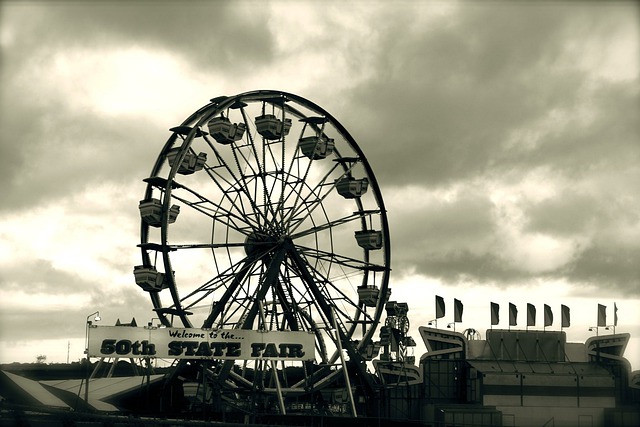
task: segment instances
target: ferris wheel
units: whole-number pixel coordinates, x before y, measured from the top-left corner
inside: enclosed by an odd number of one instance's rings
[[[141,264],[134,268],[136,283],[147,292],[162,323],[167,326],[278,331],[306,331],[315,335],[315,368],[289,378],[289,360],[280,367],[270,366],[290,394],[329,384],[336,371],[322,368],[337,363],[344,349],[349,360],[360,362],[374,358],[374,334],[389,295],[390,243],[387,216],[378,184],[365,155],[345,128],[323,108],[299,96],[279,91],[261,90],[214,98],[175,128],[162,149],[146,181],[146,191],[139,205],[141,220]],[[237,388],[250,385],[226,363],[213,363],[211,369]]]

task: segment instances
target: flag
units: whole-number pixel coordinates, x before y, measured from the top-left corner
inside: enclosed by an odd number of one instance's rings
[[[463,306],[462,302],[458,299],[454,299],[454,322],[462,322]]]
[[[601,304],[598,304],[597,323],[597,327],[606,326],[606,306]]]
[[[515,305],[511,303],[509,303],[509,326],[513,326],[517,325],[517,309]]]
[[[497,325],[499,322],[499,304],[491,302],[491,325]]]
[[[435,299],[436,305],[436,320],[445,316],[445,305],[444,300],[441,296],[436,296],[436,301]]]
[[[618,321],[618,317],[617,312],[618,311],[615,301],[614,303],[614,326],[617,326]]]
[[[527,326],[535,326],[536,320],[535,321],[536,315],[536,309],[534,305],[529,303],[527,303]]]
[[[560,307],[562,326],[563,328],[567,328],[572,325],[571,324],[571,310],[565,305],[563,303]]]
[[[562,305],[561,306],[561,327],[570,327],[570,309],[568,306]]]
[[[550,306],[546,304],[544,304],[544,327],[549,326],[553,324],[553,314]]]

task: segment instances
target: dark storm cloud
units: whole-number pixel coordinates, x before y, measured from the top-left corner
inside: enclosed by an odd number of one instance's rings
[[[493,205],[486,195],[477,192],[471,186],[456,194],[450,202],[433,198],[422,201],[415,200],[404,209],[395,213],[390,212],[393,242],[394,266],[400,273],[405,272],[417,273],[456,282],[466,277],[482,275],[486,277],[489,270],[495,276],[499,268],[493,254],[496,228],[493,216]]]
[[[262,7],[247,13],[249,4],[239,8],[225,2],[56,2],[48,3],[10,3],[2,7],[2,24],[10,28],[10,43],[3,51],[1,116],[0,177],[8,186],[0,209],[18,209],[68,194],[92,183],[106,180],[127,181],[140,170],[140,165],[149,168],[153,161],[147,153],[157,154],[158,149],[150,149],[149,141],[155,141],[158,148],[168,136],[153,131],[135,116],[112,118],[97,115],[93,110],[71,111],[72,100],[86,95],[79,91],[62,98],[48,92],[38,93],[33,88],[47,88],[54,53],[76,48],[84,48],[96,52],[112,47],[137,46],[171,52],[195,67],[214,69],[237,74],[259,64],[268,65],[271,59],[273,44]],[[19,79],[26,73],[35,77],[34,86]]]
[[[352,91],[351,99],[359,117],[351,119],[366,131],[362,139],[368,142],[368,154],[374,158],[398,160],[379,162],[376,169],[382,183],[401,185],[414,181],[426,186],[442,185],[502,169],[552,162],[576,161],[558,154],[574,150],[573,140],[553,139],[553,150],[549,150],[550,142],[525,153],[519,143],[511,147],[506,143],[514,132],[533,129],[552,109],[572,110],[584,102],[581,97],[586,89],[588,73],[579,69],[557,70],[557,64],[563,61],[571,63],[572,59],[564,56],[563,46],[580,34],[574,31],[601,31],[604,38],[609,27],[599,21],[615,25],[615,19],[581,13],[581,7],[562,6],[546,3],[542,5],[512,5],[505,2],[490,8],[463,3],[461,10],[446,23],[416,31],[404,21],[380,36],[377,62],[373,66],[381,71]],[[599,123],[603,114],[607,120],[625,105],[597,103],[594,122]],[[580,135],[591,131],[590,124],[573,121],[571,132]],[[599,91],[606,97],[608,88]]]
[[[590,3],[495,3],[489,7],[466,3],[450,19],[417,29],[410,13],[404,21],[390,19],[385,30],[380,32],[373,68],[380,70],[349,93],[354,115],[348,119],[358,131],[359,139],[387,195],[406,185],[421,187],[426,193],[459,184],[489,195],[493,185],[519,185],[532,174],[548,174],[549,185],[555,185],[554,177],[567,187],[554,196],[539,203],[522,192],[518,206],[522,211],[524,226],[521,232],[553,239],[573,239],[574,260],[543,272],[510,262],[508,235],[498,244],[496,235],[500,218],[492,205],[467,193],[468,204],[457,200],[443,215],[442,205],[419,204],[414,214],[408,207],[390,209],[394,247],[394,267],[402,271],[413,271],[451,283],[467,280],[502,285],[525,283],[534,276],[594,284],[606,277],[609,285],[635,294],[640,286],[640,272],[632,260],[638,249],[619,247],[615,236],[605,236],[597,232],[640,208],[636,198],[626,194],[640,194],[640,132],[638,90],[627,82],[603,79],[592,69],[577,64],[590,55],[601,55],[614,42],[617,27],[625,12],[614,8],[604,10]],[[638,225],[638,219],[628,220],[631,231]]]
[[[528,221],[525,229],[530,232],[536,232],[564,236],[570,236],[582,233],[588,233],[597,226],[603,226],[604,222],[610,220],[605,213],[600,200],[591,195],[578,193],[571,190],[567,190],[558,196],[540,202],[532,203],[527,210]]]
[[[91,312],[86,306],[74,306],[70,304],[63,308],[54,308],[48,307],[44,310],[14,310],[10,308],[2,313],[1,317],[3,325],[0,329],[0,338],[4,341],[15,341],[51,339],[63,339],[80,338],[84,333],[84,327],[87,314]],[[147,308],[151,305],[145,295],[127,291],[118,293],[98,292],[93,292],[91,303],[88,307],[100,307],[103,320],[102,324],[106,326],[115,325],[116,318],[110,319],[114,314],[114,307],[125,307],[118,313],[127,313],[118,318],[123,322],[130,322],[134,317],[140,326],[145,325],[152,315]],[[96,289],[95,284],[87,284],[87,289]],[[19,328],[10,328],[5,325],[20,325]],[[104,304],[107,300],[111,304]]]
[[[139,318],[149,314],[149,297],[135,285],[111,288],[112,275],[128,274],[139,260],[136,248],[137,198],[143,194],[145,178],[169,133],[168,129],[218,93],[207,93],[175,118],[143,103],[106,108],[93,91],[122,89],[112,71],[93,69],[122,59],[108,56],[123,50],[184,65],[169,76],[180,76],[173,86],[182,90],[195,80],[235,93],[272,85],[264,70],[277,70],[287,91],[297,92],[331,111],[353,135],[369,160],[381,185],[391,225],[393,278],[417,274],[449,285],[509,287],[534,283],[536,279],[564,280],[578,292],[585,289],[637,296],[640,288],[638,236],[640,204],[640,129],[637,79],[600,78],[596,68],[607,60],[603,52],[614,50],[621,15],[637,12],[636,6],[603,7],[593,2],[461,2],[443,16],[429,14],[430,2],[356,3],[360,8],[336,2],[330,6],[295,9],[241,1],[71,2],[0,2],[0,28],[3,32],[0,105],[0,178],[4,184],[0,212],[12,225],[20,214],[65,238],[55,243],[71,257],[91,230],[69,233],[69,222],[107,230],[127,231],[107,236],[86,255],[110,273],[98,278],[78,265],[78,274],[56,268],[52,261],[18,257],[3,264],[0,287],[19,301],[26,289],[55,298],[78,298],[81,305],[59,309],[43,296],[41,306],[22,310],[4,305],[0,325],[19,325],[7,339],[43,338],[42,325],[56,337],[82,336],[88,307]],[[561,249],[545,258],[562,257],[563,262],[524,266],[531,236],[547,238]],[[61,204],[70,221],[58,226],[33,208]],[[106,203],[86,202],[86,193],[104,184],[117,190],[95,192],[116,197]],[[153,77],[154,72],[131,65],[126,72],[134,83]],[[295,35],[279,24],[297,19],[315,24],[310,29],[299,23]],[[77,72],[57,73],[51,69],[58,59]],[[536,184],[553,189],[543,197],[529,194]],[[23,255],[31,249],[16,232],[14,242]],[[163,94],[167,79],[149,86]],[[175,91],[165,98],[167,103],[177,102]],[[494,197],[496,189],[507,194],[503,200]],[[63,78],[79,79],[70,85]]]
[[[112,288],[109,282],[97,280],[95,275],[80,275],[56,268],[48,260],[36,259],[28,263],[4,268],[0,281],[0,288],[9,292],[21,291],[33,297],[47,295],[49,300],[32,301],[26,304],[22,301],[15,305],[5,304],[0,315],[0,336],[3,340],[48,339],[78,337],[82,334],[82,322],[91,308],[86,307],[99,307],[104,313],[123,312],[117,307],[122,307],[127,316],[136,317],[142,325],[151,317],[147,309],[150,305],[147,294],[136,288]],[[52,299],[59,302],[60,307],[52,304]],[[10,328],[9,325],[20,325],[20,328]],[[129,322],[132,318],[128,317],[120,320]],[[48,332],[42,335],[43,327]]]
[[[16,210],[42,204],[109,182],[115,185],[124,185],[140,181],[140,195],[144,185],[141,181],[149,171],[163,143],[169,136],[169,130],[158,129],[143,119],[114,117],[97,120],[94,115],[86,113],[68,113],[62,105],[59,109],[50,109],[40,112],[39,120],[29,125],[24,125],[18,120],[7,124],[2,133],[14,135],[10,146],[15,158],[2,159],[2,163],[14,162],[17,166],[11,168],[13,176],[7,176],[7,182],[12,183],[6,189],[0,210]]]
[[[53,295],[87,291],[88,283],[84,281],[77,275],[61,270],[54,268],[50,261],[42,259],[36,259],[30,261],[28,268],[24,265],[14,266],[10,266],[3,268],[3,273],[0,279],[0,288],[7,290],[20,290],[30,293],[46,292]]]
[[[2,135],[2,141],[0,144],[0,179],[8,188],[13,184],[23,168],[27,160],[27,156],[23,149],[16,145],[24,134],[24,128],[17,127],[9,125],[10,121],[4,111],[0,111],[0,115],[5,117],[0,119],[0,127],[4,130],[0,130],[0,135]],[[0,204],[0,209],[2,209],[2,204]]]
[[[475,253],[465,249],[457,249],[450,252],[435,252],[426,256],[424,262],[420,266],[420,271],[427,276],[441,278],[444,284],[463,285],[471,282],[483,285],[495,285],[501,287],[506,287],[533,277],[519,269],[505,264],[503,260],[488,252],[482,253]]]
[[[98,50],[103,47],[116,46],[143,46],[151,49],[166,50],[184,58],[188,62],[208,68],[251,72],[251,66],[266,65],[270,62],[274,46],[264,8],[254,7],[248,2],[225,2],[183,1],[179,2],[159,1],[96,1],[88,2],[66,1],[48,2],[30,2],[10,4],[4,11],[4,22],[19,21],[16,50],[25,56],[37,53],[40,47],[63,49],[83,46]]]
[[[617,295],[633,298],[640,296],[640,271],[638,265],[638,259],[640,259],[640,248],[622,245],[611,246],[606,244],[596,245],[584,251],[576,261],[570,265],[567,274],[572,280],[589,284],[595,289],[602,290]]]
[[[573,179],[585,179],[603,172],[617,174],[627,168],[637,170],[637,166],[640,162],[640,145],[638,141],[640,134],[640,122],[636,119],[640,114],[640,106],[637,89],[632,91],[627,83],[608,82],[599,84],[597,88],[589,90],[579,90],[574,94],[573,105],[566,107],[560,104],[554,104],[549,107],[559,110],[565,108],[565,112],[559,114],[551,129],[544,129],[543,136],[535,147],[515,146],[507,152],[502,153],[502,158],[497,162],[497,166],[523,167],[528,168],[545,165]],[[581,106],[585,109],[585,113],[580,113]]]

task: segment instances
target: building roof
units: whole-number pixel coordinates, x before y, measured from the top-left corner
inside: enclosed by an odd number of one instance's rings
[[[127,377],[95,378],[89,380],[88,395],[88,404],[96,410],[113,412],[120,411],[118,407],[111,403],[109,403],[128,393],[137,391],[146,386],[147,376],[129,376]],[[42,384],[74,395],[84,400],[85,392],[83,379],[72,379],[68,380],[53,380],[41,381]],[[160,381],[165,375],[152,375],[148,378],[150,384]]]
[[[0,383],[3,397],[16,403],[30,405],[69,409],[84,401],[85,393],[85,379],[48,380],[36,381],[5,371],[0,371]],[[132,392],[137,392],[147,385],[147,376],[129,376],[127,377],[98,378],[89,380],[88,397],[88,405],[95,410],[113,412],[119,411],[117,400]],[[149,384],[153,384],[161,380],[165,375],[149,375]]]
[[[5,398],[17,401],[59,408],[70,408],[65,402],[50,392],[37,381],[31,380],[9,372],[4,371],[0,371],[0,384],[2,384],[2,394]]]
[[[567,375],[575,375],[595,377],[599,377],[603,376],[610,377],[611,375],[605,368],[592,363],[546,362],[533,362],[502,360],[468,360],[467,362],[481,373],[509,373],[532,374]]]

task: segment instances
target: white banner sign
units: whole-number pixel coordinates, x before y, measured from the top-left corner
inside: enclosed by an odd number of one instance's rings
[[[135,358],[146,357],[180,359],[229,359],[252,360],[260,359],[271,360],[314,360],[315,342],[314,334],[310,332],[288,331],[220,330],[189,328],[144,328],[120,326],[102,326],[90,325],[88,332],[88,357],[106,357]]]

